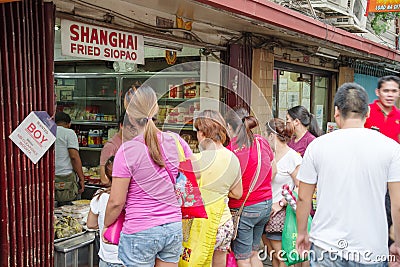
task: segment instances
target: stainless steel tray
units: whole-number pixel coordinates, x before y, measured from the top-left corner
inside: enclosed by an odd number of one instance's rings
[[[82,232],[72,235],[71,236],[57,239],[54,240],[54,243],[56,243],[66,240],[79,236],[80,236],[86,233],[87,231],[88,230],[83,230]]]

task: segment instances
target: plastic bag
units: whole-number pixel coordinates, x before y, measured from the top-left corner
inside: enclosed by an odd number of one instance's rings
[[[208,219],[200,218],[194,218],[192,224],[188,241],[183,243],[183,249],[178,266],[181,267],[200,267],[211,266],[218,227],[226,204],[223,198],[205,207],[208,215]]]
[[[290,266],[297,263],[306,261],[308,258],[301,258],[296,249],[297,229],[296,214],[292,207],[289,204],[286,209],[286,216],[283,230],[282,235],[282,249],[285,253],[283,254],[283,258],[286,265]],[[310,215],[308,218],[308,231],[310,231],[312,220]]]

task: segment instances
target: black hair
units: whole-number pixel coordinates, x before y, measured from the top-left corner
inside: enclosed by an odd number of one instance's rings
[[[334,106],[336,106],[340,112],[343,118],[354,117],[365,118],[368,112],[369,102],[368,95],[363,87],[355,83],[345,83],[339,87],[335,95],[334,100]]]
[[[111,189],[112,181],[112,170],[115,156],[112,156],[106,161],[105,166],[105,172],[106,176],[109,180],[109,182],[103,190],[98,190],[96,194],[92,197],[95,197],[96,197],[96,195],[98,200],[102,194],[105,193],[110,193]]]
[[[309,132],[316,137],[322,136],[322,132],[319,127],[314,115],[307,110],[304,106],[295,106],[288,110],[288,114],[289,114],[291,118],[299,120],[303,126],[307,127]]]
[[[400,78],[396,76],[392,75],[388,75],[388,76],[381,77],[378,81],[378,83],[377,88],[380,89],[382,87],[383,83],[387,82],[392,81],[396,82],[400,88]]]
[[[63,112],[57,112],[55,115],[55,122],[56,124],[64,122],[65,123],[69,123],[71,122],[71,118],[67,113]]]
[[[253,143],[254,139],[253,132],[250,130],[258,126],[258,122],[256,118],[252,116],[249,116],[248,112],[245,108],[241,107],[237,107],[232,110],[228,111],[225,118],[226,122],[230,125],[235,133],[237,133],[237,138],[236,143],[239,149],[243,146],[247,147],[251,147]]]

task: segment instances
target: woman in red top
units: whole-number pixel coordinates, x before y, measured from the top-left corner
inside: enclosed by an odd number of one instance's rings
[[[258,154],[256,140],[260,143],[261,157],[261,169],[257,181],[253,190],[245,203],[244,211],[241,215],[236,239],[232,243],[232,248],[239,267],[248,266],[263,266],[258,256],[258,252],[262,233],[269,218],[272,204],[272,198],[271,179],[273,170],[272,163],[274,156],[268,142],[261,135],[253,135],[251,129],[255,128],[258,124],[257,120],[253,116],[249,116],[245,109],[241,108],[235,111],[229,111],[226,116],[227,125],[231,140],[227,148],[234,152],[240,162],[242,175],[243,193],[242,198],[238,200],[234,199],[229,199],[229,207],[237,211],[243,203],[247,195],[258,165]]]

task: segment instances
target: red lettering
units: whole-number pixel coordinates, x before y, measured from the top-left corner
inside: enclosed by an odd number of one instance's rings
[[[36,129],[36,127],[34,123],[30,123],[26,129],[30,132],[33,133]]]
[[[99,44],[97,29],[92,29],[91,38],[90,43],[94,43],[95,42],[97,44]]]
[[[135,44],[133,49],[135,50],[139,49],[137,47],[138,43],[137,45],[138,39],[137,41],[137,36],[134,37]]]
[[[113,58],[119,58],[119,50],[113,50]]]
[[[127,44],[126,48],[130,49],[134,49],[135,51],[136,47],[135,49],[133,42],[132,35],[128,35],[127,42]]]
[[[94,47],[94,54],[95,56],[99,56],[100,54],[100,48],[98,47]]]
[[[85,54],[84,49],[84,45],[80,44],[78,44],[77,51],[78,54]]]
[[[121,48],[125,48],[125,38],[126,38],[125,34],[123,34],[119,33],[119,47]]]
[[[107,32],[108,31],[100,30],[100,45],[108,45]]]
[[[132,52],[131,54],[131,58],[132,60],[136,60],[137,59],[137,55],[136,52]]]
[[[130,56],[129,50],[126,54],[126,59],[129,60],[131,59],[131,54]]]
[[[122,59],[125,55],[126,54],[125,51],[122,50],[120,53],[120,58]]]
[[[71,43],[70,50],[71,54],[72,53],[77,49],[76,44],[77,43]]]
[[[109,48],[105,48],[104,51],[104,56],[108,58],[109,56],[110,58],[110,49]]]
[[[89,27],[87,27],[81,26],[81,42],[85,42],[88,43],[89,41],[89,31],[90,33]]]
[[[44,135],[43,134],[42,139],[40,142],[40,144],[41,144],[46,141],[48,141],[47,137],[46,139]]]
[[[93,46],[88,46],[87,49],[87,55],[93,55]]]
[[[79,40],[79,34],[78,32],[79,26],[75,24],[72,24],[70,27],[70,31],[71,35],[70,38],[72,41],[76,41]]]
[[[116,47],[117,45],[117,34],[115,32],[111,32],[109,35],[109,42],[112,47]]]
[[[42,133],[38,130],[34,131],[33,134],[34,138],[39,139],[42,135]]]

